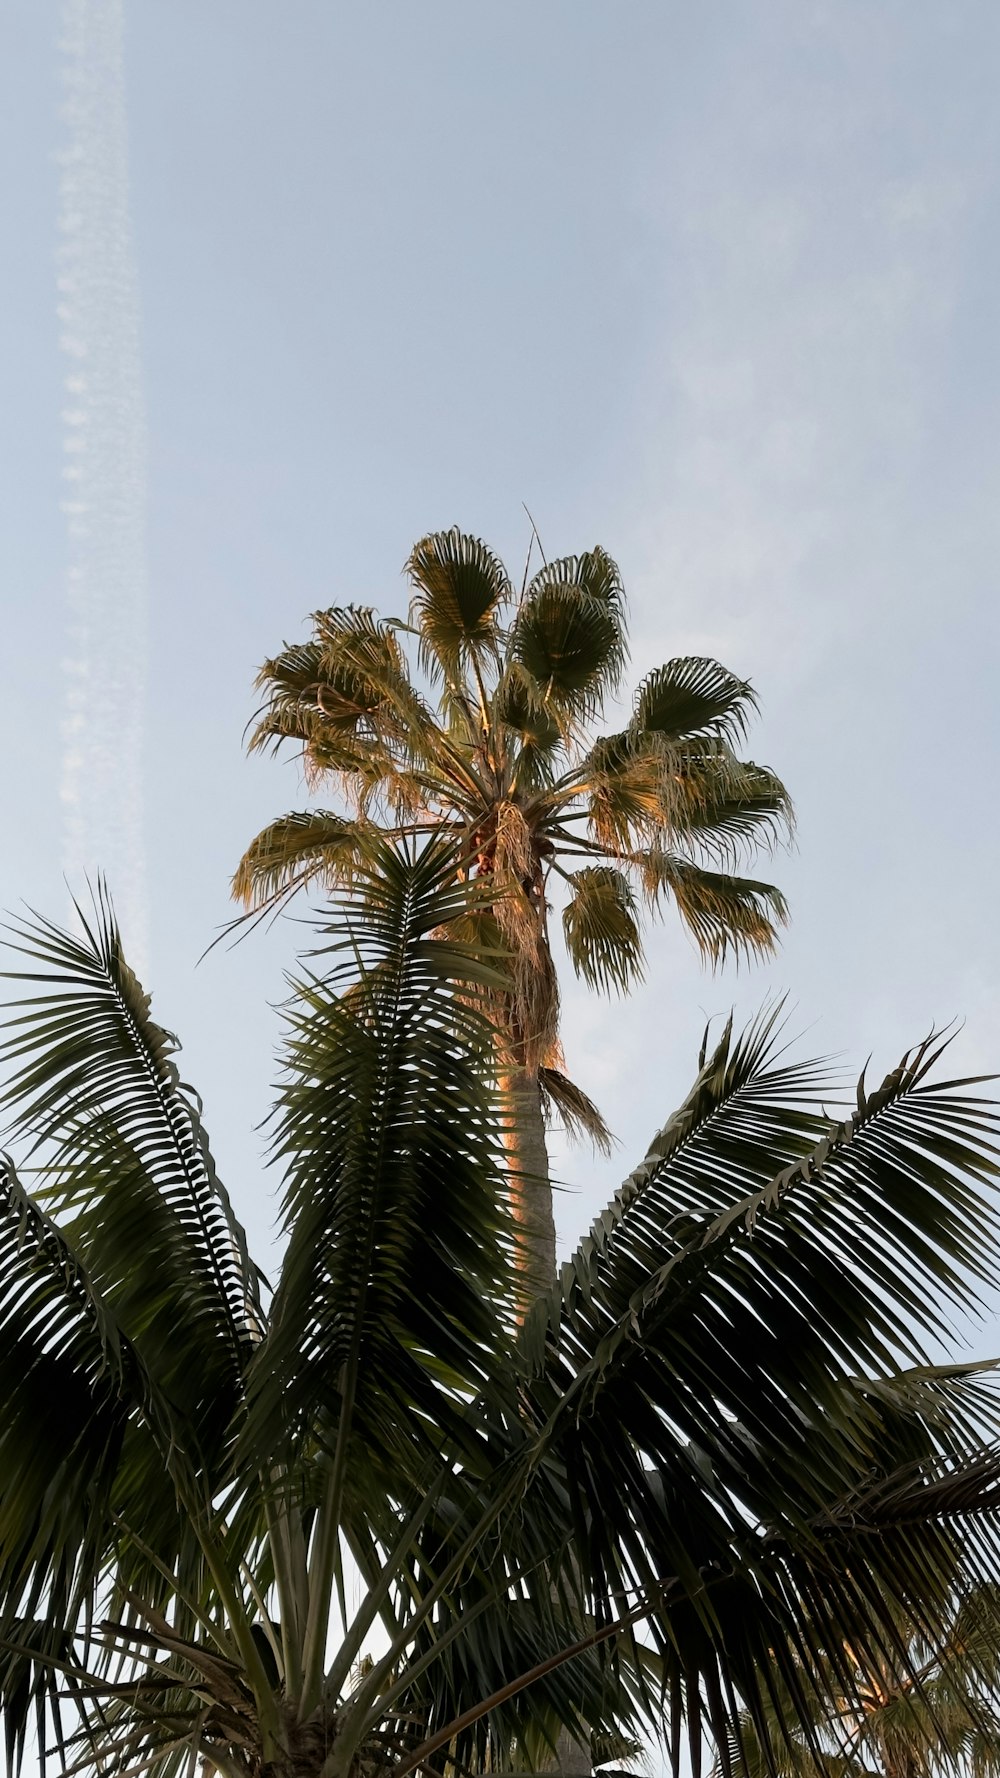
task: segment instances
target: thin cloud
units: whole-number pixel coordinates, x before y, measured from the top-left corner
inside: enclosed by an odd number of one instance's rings
[[[109,880],[130,955],[143,966],[147,923],[142,821],[142,743],[146,658],[146,429],[142,389],[137,282],[129,212],[123,45],[123,0],[67,0],[62,16],[59,49],[66,143],[60,154],[57,276],[59,347],[68,361],[63,414],[63,500],[68,542],[67,595],[69,618],[64,674],[60,797],[63,813],[63,864],[72,892],[80,893],[85,877],[101,872]]]

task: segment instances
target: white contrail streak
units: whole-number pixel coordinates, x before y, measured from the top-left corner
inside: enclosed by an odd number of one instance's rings
[[[123,46],[123,0],[66,0],[61,19],[60,51],[67,141],[61,154],[58,262],[60,346],[69,361],[65,382],[63,508],[67,518],[69,635],[60,793],[64,819],[63,854],[66,877],[75,896],[100,872],[108,878],[131,961],[142,971],[147,938],[142,821],[142,748],[147,580],[145,537],[146,434],[141,374],[138,291],[130,226]]]

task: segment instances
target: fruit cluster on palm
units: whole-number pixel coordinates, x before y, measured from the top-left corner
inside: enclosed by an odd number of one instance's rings
[[[777,887],[738,874],[741,861],[783,835],[792,817],[787,793],[774,773],[737,755],[756,702],[751,687],[710,659],[672,659],[643,679],[624,728],[597,737],[592,729],[621,683],[627,657],[625,598],[618,568],[602,548],[544,564],[517,596],[506,569],[484,543],[455,529],[419,541],[406,564],[413,592],[409,625],[354,606],[318,612],[308,642],[287,647],[260,672],[265,700],[250,742],[254,750],[297,745],[312,784],[330,784],[342,794],[342,807],[295,812],[269,825],[250,846],[235,875],[234,892],[252,908],[266,909],[311,880],[327,887],[347,884],[382,836],[448,835],[454,843],[458,870],[495,892],[477,908],[464,936],[509,963],[506,986],[494,996],[494,1020],[510,1110],[508,1145],[520,1189],[525,1268],[539,1289],[555,1275],[555,1238],[545,1153],[543,1107],[551,1104],[567,1122],[606,1139],[601,1115],[562,1071],[558,1033],[558,989],[548,933],[552,879],[564,885],[563,937],[574,968],[592,987],[624,991],[643,969],[640,913],[673,904],[703,954],[712,961],[770,951],[786,907]],[[403,643],[413,637],[430,696],[414,684]]]
[[[290,990],[272,1154],[283,1175],[286,1246],[273,1294],[260,1275],[212,1159],[198,1102],[125,959],[106,903],[76,937],[39,920],[20,931],[22,990],[5,1026],[6,1112],[29,1190],[9,1159],[0,1172],[0,1702],[15,1757],[38,1705],[41,1736],[72,1770],[116,1778],[218,1772],[225,1778],[450,1778],[544,1765],[558,1738],[666,1732],[676,1765],[686,1724],[696,1771],[705,1724],[724,1753],[744,1711],[766,1745],[776,1700],[805,1722],[815,1691],[859,1692],[847,1650],[875,1636],[906,1665],[897,1622],[916,1610],[929,1635],[949,1621],[957,1578],[985,1580],[996,1557],[1000,1472],[990,1376],[929,1366],[923,1344],[995,1268],[996,1219],[982,1190],[996,1178],[998,1118],[969,1082],[935,1082],[938,1051],[924,1043],[838,1119],[823,1068],[788,1058],[773,1017],[703,1053],[694,1087],[527,1318],[516,1314],[515,1231],[493,1062],[493,995],[507,986],[503,969],[457,937],[494,890],[461,874],[448,840],[374,843]]]

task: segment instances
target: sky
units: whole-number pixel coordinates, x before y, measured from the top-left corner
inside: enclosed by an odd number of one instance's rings
[[[619,560],[632,606],[632,681],[673,654],[711,654],[754,683],[762,705],[749,750],[782,774],[798,806],[797,847],[768,867],[789,896],[793,921],[773,965],[711,977],[669,917],[650,937],[646,984],[625,1003],[604,1003],[563,977],[567,1068],[597,1100],[621,1141],[611,1162],[555,1144],[564,1249],[629,1171],[690,1084],[704,1021],[784,993],[803,1046],[883,1073],[934,1024],[961,1022],[953,1055],[963,1073],[1000,1067],[996,706],[1000,537],[999,11],[994,0],[708,0],[572,0],[356,5],[336,0],[124,0],[124,62],[114,56],[118,0],[6,0],[0,19],[0,580],[5,648],[0,906],[32,905],[60,919],[86,870],[107,869],[163,1022],[180,1035],[221,1171],[265,1260],[273,1251],[275,1179],[263,1162],[283,974],[306,935],[293,924],[197,959],[231,914],[227,880],[252,834],[305,796],[296,765],[243,757],[256,669],[321,606],[352,600],[404,612],[403,562],[417,536],[455,523],[486,538],[519,573],[528,542],[527,504],[550,557],[602,544]],[[87,342],[96,381],[74,394],[73,340]],[[85,26],[104,47],[83,76],[73,32]],[[74,535],[74,487],[67,466],[86,480],[86,536]],[[104,277],[98,240],[113,243],[113,273]],[[974,1349],[994,1349],[992,1320]]]

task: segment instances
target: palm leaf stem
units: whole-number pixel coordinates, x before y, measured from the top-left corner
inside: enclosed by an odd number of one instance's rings
[[[156,1570],[169,1585],[174,1595],[219,1647],[221,1653],[225,1656],[226,1646],[223,1633],[211,1617],[185,1590],[179,1581],[176,1574],[124,1520],[116,1516],[113,1521],[119,1526],[136,1549]],[[123,1598],[132,1599],[128,1589],[121,1588]]]
[[[265,1504],[270,1550],[279,1609],[281,1650],[281,1663],[288,1695],[301,1696],[302,1679],[301,1627],[308,1605],[308,1573],[301,1521],[275,1502],[268,1488]]]
[[[334,1455],[328,1484],[319,1507],[308,1571],[309,1596],[302,1650],[301,1706],[306,1714],[319,1699],[323,1686],[323,1666],[329,1622],[331,1594],[339,1557],[343,1494],[355,1402],[362,1316],[358,1315],[353,1350],[346,1366]]]
[[[524,1487],[523,1464],[517,1463],[511,1465],[511,1474],[427,1589],[405,1626],[357,1689],[349,1715],[340,1726],[336,1747],[320,1778],[342,1778],[369,1727],[378,1720],[384,1684],[415,1634],[462,1569],[470,1554],[480,1546],[483,1538],[493,1529],[507,1505]]]
[[[454,1470],[454,1464],[443,1464],[436,1481],[424,1491],[417,1507],[403,1521],[397,1540],[381,1563],[368,1566],[368,1593],[346,1632],[324,1682],[324,1692],[331,1698],[338,1697],[360,1652],[365,1638],[397,1581],[404,1558]],[[412,1626],[407,1625],[405,1635],[409,1636]],[[405,1646],[405,1637],[400,1646]]]

